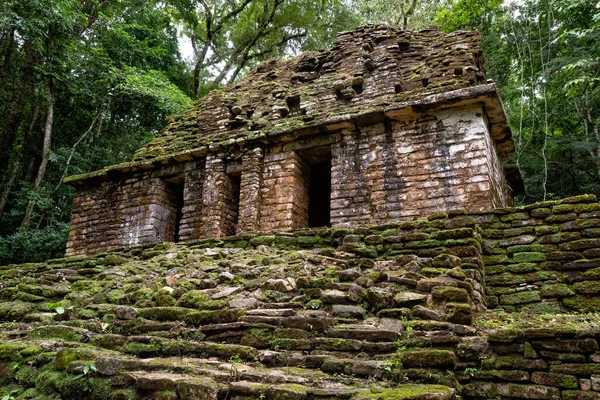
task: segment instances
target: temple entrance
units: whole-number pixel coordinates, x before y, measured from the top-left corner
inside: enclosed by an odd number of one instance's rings
[[[316,227],[331,226],[330,217],[331,183],[331,157],[325,161],[310,165],[309,190],[309,207],[308,211],[309,227]]]
[[[163,206],[165,211],[164,220],[164,240],[167,241],[178,242],[180,239],[179,232],[183,213],[182,213],[184,202],[184,176],[182,174],[162,179],[165,183],[164,190],[164,202]]]
[[[237,227],[239,216],[240,198],[241,176],[241,172],[236,172],[227,174],[227,179],[225,187],[225,193],[226,197],[225,199],[224,222],[222,231],[225,236],[232,236],[236,234]]]
[[[309,170],[307,179],[308,193],[308,227],[327,227],[331,226],[330,212],[331,208],[331,149],[329,145],[324,147],[305,149],[300,152],[307,165]]]

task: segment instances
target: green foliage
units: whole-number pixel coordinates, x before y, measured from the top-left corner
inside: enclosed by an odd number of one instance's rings
[[[467,29],[486,30],[486,24],[490,22],[492,13],[497,10],[503,2],[503,0],[452,0],[435,16],[435,22],[441,26],[445,31],[450,32],[460,29]]]
[[[39,229],[35,229],[24,232],[18,232],[6,237],[0,237],[0,265],[11,263],[15,263],[32,262],[61,256],[64,252],[69,230],[68,224],[64,223],[57,223]]]
[[[163,111],[169,114],[174,114],[181,113],[187,109],[192,105],[192,100],[181,90],[170,82],[167,77],[163,72],[154,70],[146,71],[139,70],[135,67],[128,67],[126,66],[120,74],[116,72],[119,76],[119,82],[115,87],[115,89],[125,95],[135,97],[147,97],[156,102],[157,106]]]

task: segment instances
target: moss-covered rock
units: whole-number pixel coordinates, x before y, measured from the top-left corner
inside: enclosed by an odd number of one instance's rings
[[[436,301],[446,303],[450,302],[459,303],[470,303],[471,299],[469,294],[466,290],[462,288],[446,286],[447,287],[434,287],[431,292],[432,298]]]
[[[576,295],[578,296],[566,297],[563,300],[563,304],[570,309],[580,312],[600,312],[600,297],[596,296],[590,296]]]
[[[456,367],[457,361],[455,353],[447,350],[428,349],[424,350],[407,351],[400,354],[400,359],[404,368],[436,368],[444,370],[452,370]]]
[[[572,285],[573,289],[578,293],[585,295],[591,295],[600,294],[600,281],[585,281],[583,282],[577,282]]]
[[[183,321],[189,314],[195,312],[192,310],[187,308],[179,307],[153,307],[151,308],[139,309],[137,313],[137,317],[141,318],[158,321]]]
[[[460,267],[463,261],[458,257],[454,255],[448,254],[441,254],[433,258],[432,262],[434,267],[439,268],[446,268],[450,269]]]
[[[553,284],[545,284],[540,287],[540,295],[543,297],[566,297],[575,295],[575,293],[567,284],[561,283],[557,283]]]
[[[539,291],[523,291],[525,292],[520,292],[512,294],[508,294],[500,296],[500,303],[508,305],[517,305],[530,303],[540,301],[541,299]]]
[[[33,307],[31,304],[23,302],[17,301],[10,302],[6,302],[0,303],[0,321],[15,321],[22,320],[28,313],[32,311]]]
[[[447,386],[437,385],[409,384],[411,385],[401,385],[388,389],[380,389],[380,391],[368,392],[362,392],[352,397],[352,400],[364,400],[368,399],[391,400],[422,400],[426,399],[445,400],[450,400],[455,398],[455,391]]]
[[[238,310],[234,310],[222,309],[224,310],[197,311],[188,313],[184,318],[186,322],[196,326],[201,325],[214,324],[230,322],[237,321],[240,316],[243,315],[243,311]]]

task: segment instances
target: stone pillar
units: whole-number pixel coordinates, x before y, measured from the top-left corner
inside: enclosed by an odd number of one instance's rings
[[[369,203],[371,194],[369,184],[364,175],[365,166],[368,162],[369,151],[365,151],[364,144],[361,140],[360,132],[355,130],[343,130],[341,141],[332,145],[332,182],[331,205],[331,226],[348,226],[354,224],[364,224],[370,222],[372,208]]]
[[[260,230],[267,231],[293,229],[308,227],[308,188],[309,168],[305,161],[294,151],[271,154],[265,157],[263,173],[263,183],[261,189],[261,199]]]
[[[182,241],[200,238],[203,234],[202,223],[201,219],[203,206],[204,166],[206,160],[190,162],[186,167],[184,182],[183,204],[181,222],[180,220],[179,239]]]
[[[227,182],[226,167],[223,161],[224,155],[220,154],[209,154],[206,159],[202,195],[202,216],[201,221],[203,237],[223,237],[222,226],[222,213],[226,206],[225,191],[225,187]]]
[[[258,146],[245,152],[242,158],[242,170],[240,192],[240,197],[239,212],[237,230],[238,233],[251,232],[259,230],[260,198],[260,194],[262,179],[264,154],[264,150]]]

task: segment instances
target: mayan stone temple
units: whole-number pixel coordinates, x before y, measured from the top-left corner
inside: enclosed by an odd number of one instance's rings
[[[592,194],[513,207],[511,191],[523,190],[518,168],[502,167],[514,147],[495,85],[486,80],[477,32],[457,32],[445,35],[433,29],[413,33],[386,26],[369,26],[339,35],[331,49],[302,55],[295,60],[265,62],[242,80],[206,96],[184,115],[172,117],[164,130],[134,156],[134,161],[69,179],[76,188],[68,256],[40,263],[0,266],[0,399],[12,400],[600,400],[600,204]]]
[[[336,227],[404,221],[454,209],[479,211],[512,205],[511,188],[519,188],[519,170],[505,172],[502,163],[515,149],[495,85],[486,80],[478,32],[457,32],[445,35],[435,29],[411,33],[387,26],[369,26],[339,35],[331,49],[307,53],[288,61],[272,60],[261,65],[240,81],[210,93],[184,114],[170,118],[165,129],[152,141],[136,153],[133,161],[88,174],[71,177],[67,182],[76,187],[67,254],[89,254],[132,245],[227,236],[258,231],[267,232],[325,226]]]

